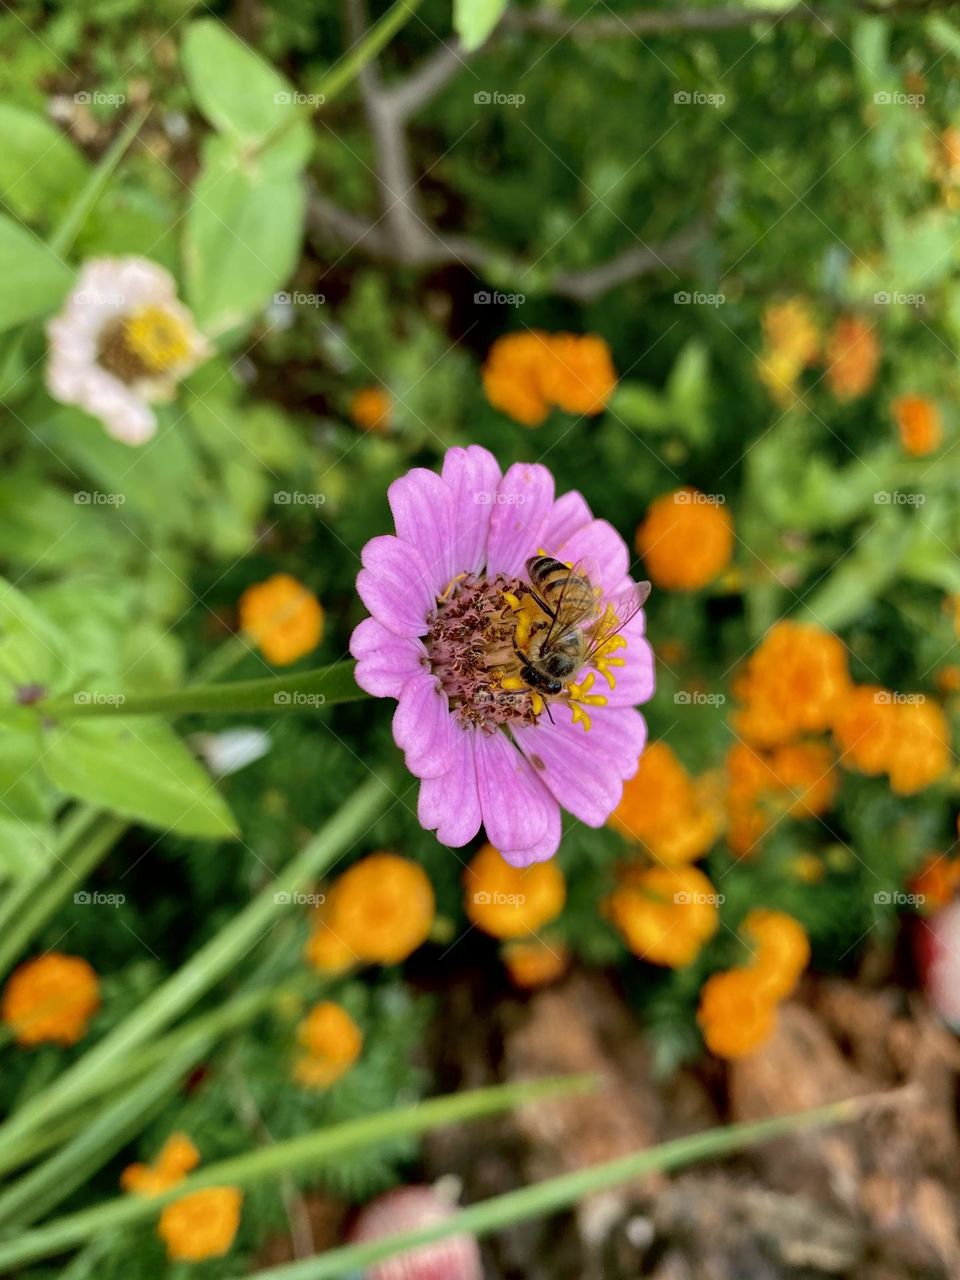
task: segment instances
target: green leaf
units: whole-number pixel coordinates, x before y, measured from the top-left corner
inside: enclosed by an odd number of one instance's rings
[[[48,314],[56,308],[63,298],[73,277],[71,271],[40,239],[10,218],[0,214],[0,332],[4,332],[25,321]]]
[[[0,819],[0,880],[22,880],[35,875],[51,862],[56,839],[53,827],[47,824],[21,821],[4,815]]]
[[[453,11],[453,22],[454,28],[467,52],[477,49],[484,43],[499,21],[507,6],[507,0],[454,0]]]
[[[44,614],[20,591],[7,581],[0,579],[0,695],[12,702],[19,687],[37,684],[51,690],[61,688],[68,673],[67,650],[63,636]]]
[[[8,103],[0,103],[0,134],[4,141],[0,153],[0,198],[5,206],[27,221],[45,221],[61,212],[73,191],[88,179],[89,165],[83,156],[57,128],[41,116]]]
[[[187,835],[216,838],[236,835],[236,826],[228,807],[206,773],[168,726],[159,722],[127,719],[57,725],[45,729],[42,766],[50,780],[66,794],[102,807],[131,820]]]
[[[241,324],[266,305],[295,268],[301,246],[305,209],[305,192],[298,178],[280,176],[264,166],[244,165],[223,146],[207,148],[205,165],[196,183],[186,221],[184,251],[188,296],[202,329],[217,335]]]
[[[203,19],[191,24],[183,44],[182,55],[183,67],[191,93],[207,120],[221,133],[241,148],[248,149],[262,143],[269,134],[290,122],[291,112],[298,110],[292,85],[217,20]]]
[[[876,524],[863,536],[804,604],[804,610],[813,621],[832,629],[839,629],[859,617],[886,587],[899,576],[902,562],[910,541],[910,530],[906,520],[897,518],[888,522]]]

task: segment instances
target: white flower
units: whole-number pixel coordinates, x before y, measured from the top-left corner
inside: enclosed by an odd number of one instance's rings
[[[241,727],[214,734],[196,734],[190,739],[214,776],[223,777],[236,772],[266,755],[271,745],[269,734],[262,729],[251,727]]]
[[[115,258],[105,257],[86,262],[62,311],[46,326],[50,349],[45,381],[50,394],[63,404],[75,404],[103,422],[108,434],[130,445],[142,444],[156,433],[156,419],[150,404],[173,398],[177,383],[211,354],[208,344],[195,326],[190,312],[177,300],[175,281],[165,269],[147,259],[136,257]]]

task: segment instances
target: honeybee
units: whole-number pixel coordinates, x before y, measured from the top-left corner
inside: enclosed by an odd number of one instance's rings
[[[530,584],[525,588],[545,617],[532,624],[526,649],[521,649],[514,641],[514,647],[521,664],[521,678],[531,687],[542,693],[557,695],[598,650],[623,629],[642,607],[650,593],[650,582],[641,582],[623,598],[612,602],[612,611],[599,605],[600,590],[595,588],[584,565],[580,562],[571,567],[548,555],[538,555],[525,562]]]

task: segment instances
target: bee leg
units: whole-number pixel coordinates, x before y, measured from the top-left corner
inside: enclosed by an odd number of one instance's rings
[[[527,584],[523,584],[522,590],[531,597],[537,605],[551,620],[555,620],[556,614],[554,610]]]

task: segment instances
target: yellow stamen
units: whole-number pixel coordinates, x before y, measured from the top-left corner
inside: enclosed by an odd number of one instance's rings
[[[446,600],[452,592],[456,584],[468,576],[466,571],[455,576],[446,587],[440,597],[441,601]]]
[[[581,683],[571,683],[568,687],[573,723],[583,723],[585,730],[589,730],[591,726],[590,718],[584,706],[606,706],[608,701],[606,695],[590,693],[596,678],[594,672],[590,671]]]
[[[160,306],[148,304],[130,313],[123,321],[123,340],[129,351],[139,359],[149,372],[159,375],[168,372],[190,358],[193,349],[190,332],[182,319]]]

